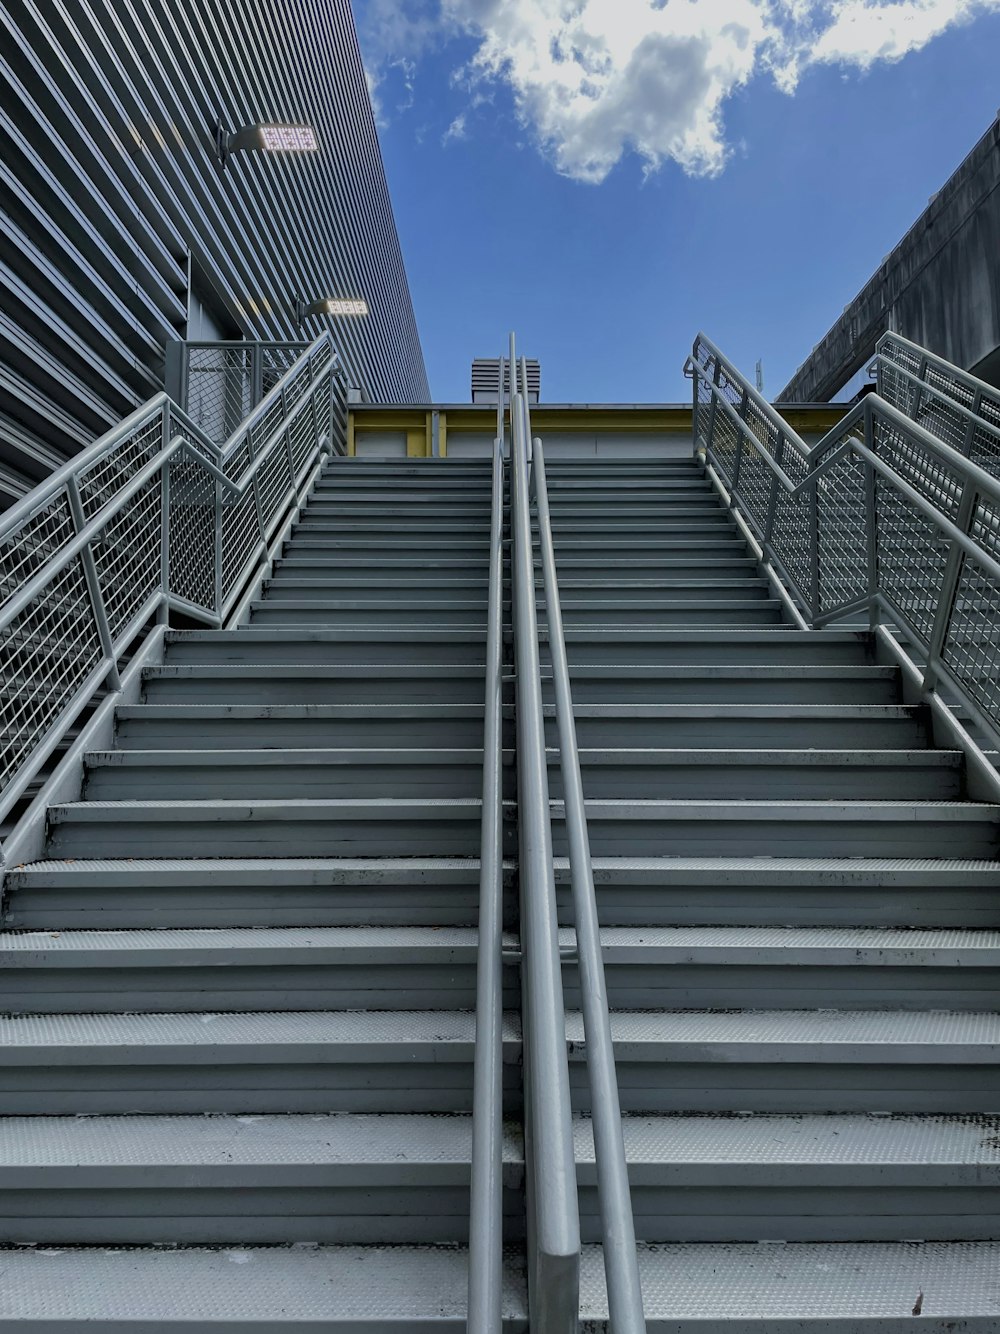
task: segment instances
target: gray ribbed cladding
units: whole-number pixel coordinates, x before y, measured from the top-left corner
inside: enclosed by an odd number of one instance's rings
[[[0,26],[5,36],[0,129],[0,278],[5,296],[0,327],[0,507],[33,484],[163,386],[165,343],[186,334],[189,252],[193,254],[203,300],[211,298],[229,336],[286,339],[299,336],[294,324],[294,297],[364,296],[371,312],[365,319],[338,319],[332,330],[348,375],[385,401],[426,401],[426,376],[348,0],[274,0],[264,8],[223,0],[207,6],[196,0],[81,0],[68,8],[29,0],[2,0]],[[222,173],[213,155],[213,124],[220,114],[232,130],[244,122],[306,120],[316,125],[322,152],[292,157],[235,155]],[[304,332],[313,337],[322,325],[310,318]]]

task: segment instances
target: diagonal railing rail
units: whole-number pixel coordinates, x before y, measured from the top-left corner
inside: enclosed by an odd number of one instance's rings
[[[483,783],[477,957],[476,1038],[474,1060],[467,1334],[500,1334],[502,1326],[503,1186],[502,940],[503,926],[503,724],[504,460],[504,364],[501,358],[496,438],[492,449],[491,512],[485,690]]]
[[[563,993],[554,877],[547,764],[541,682],[532,525],[530,511],[530,426],[526,411],[526,395],[515,383],[517,364],[513,335],[511,339],[512,529],[513,622],[515,655],[523,1062],[529,1304],[532,1330],[539,1334],[577,1334],[579,1301],[580,1227],[576,1184]]]
[[[1000,480],[877,392],[864,397],[816,446],[808,447],[707,339],[699,335],[687,365],[694,381],[695,442],[807,623],[815,628],[866,611],[873,626],[893,625],[916,651],[917,658],[907,655],[911,676],[919,671],[922,690],[929,698],[944,686],[994,747],[1000,746]]]
[[[0,521],[0,821],[7,817],[65,738],[78,716],[107,687],[118,689],[122,664],[144,628],[176,611],[210,626],[228,625],[236,621],[327,452],[344,452],[347,390],[328,334],[306,348],[223,447],[215,443],[164,392],[157,395],[29,494]]]
[[[511,339],[514,563],[522,921],[526,1128],[529,1211],[529,1269],[532,1330],[574,1331],[578,1330],[580,1229],[552,854],[552,834],[542,702],[531,498],[536,502],[537,532],[563,789],[563,798],[590,1099],[610,1326],[618,1334],[643,1334],[645,1325],[595,888],[569,669],[558,584],[542,441],[531,436],[526,362],[516,360]]]

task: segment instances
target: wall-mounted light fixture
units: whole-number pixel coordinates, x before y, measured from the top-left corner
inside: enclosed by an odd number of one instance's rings
[[[295,320],[300,327],[306,317],[312,315],[322,315],[338,317],[347,317],[368,316],[369,310],[366,300],[358,298],[336,298],[331,297],[318,300],[308,305],[301,299],[295,300]]]
[[[228,131],[220,118],[215,125],[215,142],[217,154],[223,169],[229,156],[238,151],[253,151],[277,154],[318,152],[320,147],[317,135],[313,126],[306,124],[266,123],[245,125],[233,132]]]

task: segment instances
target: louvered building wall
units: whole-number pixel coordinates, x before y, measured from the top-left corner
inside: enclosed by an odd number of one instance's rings
[[[175,337],[295,338],[294,297],[357,296],[368,300],[369,317],[332,321],[334,336],[349,373],[376,400],[414,402],[430,395],[348,0],[0,0],[0,506],[17,496],[163,386],[165,343]],[[219,115],[232,129],[249,122],[298,121],[315,124],[323,151],[309,155],[238,154],[222,170],[214,154],[213,126]],[[325,326],[312,317],[303,332],[311,337]]]

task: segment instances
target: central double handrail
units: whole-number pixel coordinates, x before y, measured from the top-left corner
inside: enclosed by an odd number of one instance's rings
[[[529,1287],[533,1330],[566,1334],[578,1328],[580,1227],[552,847],[553,843],[538,628],[534,537],[531,518],[531,492],[536,500],[537,532],[563,790],[563,812],[568,849],[578,969],[610,1324],[616,1334],[643,1334],[645,1327],[600,931],[570,677],[557,577],[543,444],[531,434],[526,362],[518,363],[511,338],[513,568],[517,678],[519,808],[526,1153],[529,1231]]]

